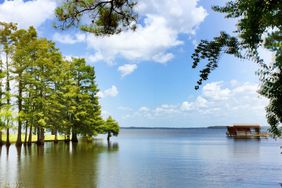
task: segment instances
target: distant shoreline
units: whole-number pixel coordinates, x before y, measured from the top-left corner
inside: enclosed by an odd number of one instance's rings
[[[225,126],[212,126],[210,127],[121,127],[121,129],[204,129],[208,128],[217,129],[222,129],[227,127]]]
[[[226,129],[227,126],[216,126],[200,127],[136,127],[133,126],[129,127],[121,127],[121,129]],[[261,126],[261,128],[268,128],[268,126]]]

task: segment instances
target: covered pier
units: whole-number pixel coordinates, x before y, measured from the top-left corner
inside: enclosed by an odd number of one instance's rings
[[[236,138],[254,138],[267,137],[267,133],[261,133],[261,129],[260,125],[255,125],[239,124],[235,124],[231,126],[228,126],[227,129],[227,133],[226,131],[227,136],[233,137]]]

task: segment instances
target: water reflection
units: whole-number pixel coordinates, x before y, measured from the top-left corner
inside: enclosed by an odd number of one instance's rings
[[[10,148],[5,146],[0,147],[0,187],[44,187],[66,187],[70,188],[83,187],[97,187],[97,179],[99,171],[99,155],[104,152],[109,153],[118,151],[119,148],[117,143],[104,143],[98,140],[95,140],[91,143],[81,142],[74,144],[61,142],[57,144],[47,143],[42,147],[34,145],[30,146],[15,147],[13,144]],[[3,160],[3,150],[6,154],[6,160]]]
[[[23,147],[18,149],[13,145],[7,150],[6,146],[2,146],[0,157],[0,188],[5,187],[51,188],[64,187],[70,188],[81,187],[123,188],[142,187],[160,187],[164,188],[179,187],[239,187],[258,188],[279,187],[282,181],[281,172],[282,167],[281,150],[282,140],[265,139],[257,140],[237,140],[225,138],[225,130],[204,129],[166,130],[162,129],[142,130],[123,130],[118,138],[112,138],[120,144],[112,143],[108,144],[97,139],[91,143],[82,143],[74,144],[61,142],[57,144],[46,143],[44,147],[38,147],[34,145],[30,147]]]
[[[233,151],[228,153],[232,154],[234,158],[242,159],[246,159],[244,160],[250,159],[254,160],[254,158],[259,158],[260,154],[260,144],[261,140],[259,139],[234,139],[231,141],[233,146],[228,148]]]

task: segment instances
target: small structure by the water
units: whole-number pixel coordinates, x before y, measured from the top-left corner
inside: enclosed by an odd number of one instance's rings
[[[227,136],[229,136],[235,138],[257,138],[266,137],[268,136],[267,133],[263,133],[260,131],[261,129],[260,125],[249,125],[239,124],[235,124],[231,126],[227,126],[227,133],[226,131]]]

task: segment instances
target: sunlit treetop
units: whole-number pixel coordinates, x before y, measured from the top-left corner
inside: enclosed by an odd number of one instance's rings
[[[66,0],[60,7],[56,8],[55,13],[58,21],[55,23],[55,27],[64,30],[73,27],[79,27],[81,30],[92,33],[96,35],[110,35],[119,33],[122,31],[132,29],[130,30],[135,30],[136,26],[137,15],[133,9],[136,4],[136,2],[129,0]]]

